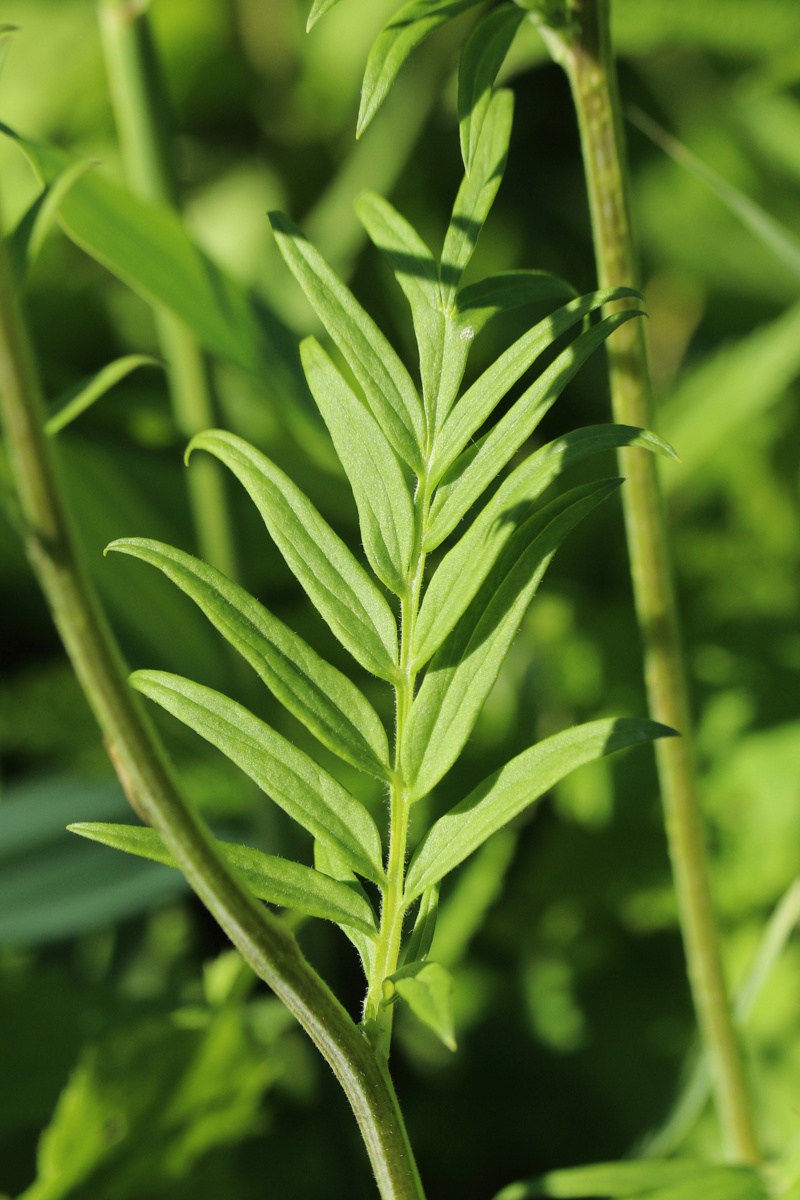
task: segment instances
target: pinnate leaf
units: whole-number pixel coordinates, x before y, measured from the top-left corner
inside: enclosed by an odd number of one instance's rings
[[[277,244],[284,258],[318,316],[343,355],[362,389],[374,417],[399,456],[418,472],[422,469],[421,449],[426,439],[425,419],[422,404],[409,374],[389,342],[322,256],[297,227],[281,213],[272,212],[270,219]]]
[[[376,935],[375,915],[369,902],[362,890],[337,881],[311,868],[287,859],[279,858],[250,847],[219,841],[218,846],[227,862],[242,876],[253,895],[270,903],[350,927],[369,937]],[[173,867],[179,865],[158,832],[152,829],[136,826],[99,823],[78,823],[67,827],[73,832],[90,840]]]
[[[393,681],[396,675],[397,651],[397,626],[386,599],[347,547],[324,520],[302,491],[266,457],[242,439],[225,431],[211,430],[196,436],[190,444],[186,457],[195,449],[206,449],[228,466],[247,490],[260,512],[270,534],[309,597],[341,642],[362,666],[385,680]]]
[[[331,845],[360,874],[376,882],[383,879],[380,836],[368,811],[318,764],[242,706],[214,690],[181,677],[158,671],[137,671],[130,677],[132,686],[162,707],[216,747],[238,766],[291,817],[315,837]]]
[[[368,559],[378,578],[395,594],[400,595],[406,590],[414,527],[413,502],[400,464],[373,417],[354,393],[315,338],[308,338],[301,345],[301,359],[309,386],[332,437],[337,452],[351,485],[358,510],[363,544]]]
[[[406,898],[408,902],[439,881],[496,831],[505,825],[577,767],[626,747],[666,736],[673,736],[675,731],[649,720],[614,718],[588,723],[549,737],[516,757],[485,780],[462,801],[436,822],[422,839],[410,864],[406,882]]]
[[[526,519],[511,537],[469,607],[432,659],[420,690],[413,703],[403,746],[402,770],[413,801],[427,794],[450,768],[466,742],[528,606],[558,546],[574,526],[620,484],[618,479],[578,487]]]
[[[416,1018],[433,1031],[449,1050],[456,1050],[452,1011],[452,999],[453,981],[448,971],[437,962],[412,963],[391,976],[385,988],[392,995],[394,991],[406,1002]]]
[[[355,766],[385,780],[389,776],[388,744],[384,727],[371,705],[346,676],[324,660],[301,638],[237,584],[206,563],[169,545],[146,539],[131,538],[114,541],[107,549],[129,555],[156,566],[197,604],[221,634],[249,662],[276,698],[332,751]]]
[[[489,107],[494,81],[520,25],[526,14],[523,8],[515,4],[502,4],[498,7],[491,9],[477,23],[465,45],[459,71],[458,105],[459,129],[462,156],[468,175],[471,170],[482,128]]]

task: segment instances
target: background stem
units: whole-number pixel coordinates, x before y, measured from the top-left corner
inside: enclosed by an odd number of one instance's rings
[[[99,15],[110,90],[126,177],[130,190],[147,201],[178,208],[179,192],[172,159],[170,110],[144,5],[136,0],[100,0]],[[187,440],[216,423],[207,360],[190,331],[172,313],[156,308],[154,313],[161,350],[169,365],[169,383],[175,425]],[[231,578],[236,576],[235,550],[223,473],[218,462],[210,456],[198,456],[188,474],[189,497],[200,556]]]
[[[683,737],[657,741],[656,755],[689,978],[700,1029],[707,1050],[719,1116],[730,1154],[739,1162],[758,1162],[759,1151],[724,977],[712,905],[694,768],[687,677],[680,636],[662,498],[655,457],[633,449],[619,450],[620,471],[626,478],[623,501],[636,608],[644,645],[645,675],[651,717],[679,730]],[[539,17],[540,28],[551,53],[567,72],[579,123],[600,287],[640,286],[631,229],[627,162],[609,23],[609,0],[572,0],[559,28]],[[630,320],[607,343],[614,421],[650,429],[653,425],[652,398],[643,322]]]
[[[0,238],[0,409],[27,552],[79,680],[101,728],[111,758],[127,796],[141,817],[162,835],[194,890],[259,977],[266,981],[302,1025],[338,1077],[356,1116],[383,1200],[425,1200],[392,1083],[361,1031],[303,956],[290,930],[252,897],[222,861],[210,832],[182,795],[154,731],[138,699],[127,684],[124,664],[88,575],[80,561],[58,479],[53,447],[44,434],[41,386],[15,288],[4,238]]]

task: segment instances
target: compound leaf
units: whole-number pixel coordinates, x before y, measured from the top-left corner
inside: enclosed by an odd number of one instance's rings
[[[242,439],[225,431],[211,430],[196,436],[188,447],[187,456],[195,449],[205,449],[226,464],[241,482],[258,508],[270,534],[309,597],[341,642],[361,665],[390,683],[396,677],[397,647],[397,625],[386,600],[366,572],[300,489],[266,457]]]
[[[358,688],[247,592],[210,565],[178,549],[153,540],[130,538],[115,541],[106,549],[129,555],[157,567],[195,602],[227,641],[247,660],[276,698],[332,751],[351,764],[384,780],[390,773],[386,732],[377,714]]]
[[[629,746],[661,737],[675,735],[675,731],[646,719],[613,718],[588,723],[552,736],[520,754],[485,780],[462,801],[435,823],[421,841],[409,867],[406,884],[406,899],[408,903],[439,881],[496,831],[504,826],[573,770],[586,763]]]
[[[376,935],[375,915],[364,893],[302,864],[267,854],[254,848],[232,843],[218,842],[218,847],[227,861],[242,876],[253,895],[270,903],[350,927],[369,938]],[[179,865],[159,834],[153,829],[135,826],[100,823],[79,823],[68,826],[70,831],[90,840],[173,867]]]
[[[380,838],[374,822],[367,810],[318,764],[242,706],[214,690],[181,677],[158,671],[137,671],[130,678],[132,686],[162,707],[216,747],[238,766],[291,817],[315,837],[331,845],[360,874],[376,882],[383,879]]]

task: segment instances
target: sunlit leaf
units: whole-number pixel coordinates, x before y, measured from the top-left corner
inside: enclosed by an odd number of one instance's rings
[[[332,437],[335,447],[352,487],[358,511],[365,553],[378,578],[398,596],[406,590],[413,539],[413,504],[407,483],[399,462],[372,415],[354,393],[315,338],[307,338],[301,345],[301,359],[309,386]]]
[[[68,425],[117,384],[138,368],[144,366],[164,367],[162,362],[150,356],[142,355],[129,355],[112,362],[88,379],[80,382],[57,399],[54,404],[55,411],[45,423],[45,432],[50,436],[55,435]]]
[[[156,567],[191,597],[223,636],[242,654],[276,697],[328,748],[355,766],[381,778],[389,777],[388,744],[384,727],[371,705],[347,677],[324,660],[301,638],[238,585],[201,560],[165,544],[146,539],[127,538],[114,541],[107,550],[128,554]]]
[[[426,962],[410,964],[391,976],[384,986],[390,997],[396,992],[408,1005],[415,1017],[430,1029],[451,1050],[456,1050],[452,1011],[452,979],[448,971],[438,963]]]
[[[579,297],[574,288],[555,274],[546,271],[521,269],[502,272],[461,288],[456,297],[459,319],[462,326],[470,331],[472,337],[476,336],[490,319],[499,314],[530,304],[552,301],[563,303]]]
[[[518,29],[526,14],[524,8],[515,4],[501,4],[484,15],[474,28],[465,46],[460,65],[458,99],[459,128],[462,156],[468,175],[470,173],[478,142],[491,98],[493,84]]]
[[[623,748],[674,734],[673,730],[648,720],[613,718],[585,724],[552,736],[520,754],[485,780],[462,801],[436,822],[422,839],[410,864],[406,884],[406,898],[408,902],[440,880],[494,833],[505,825],[577,767]]]
[[[65,167],[41,192],[23,215],[10,236],[10,251],[18,279],[23,280],[37,258],[45,239],[58,215],[58,211],[66,195],[82,176],[96,164],[89,162],[78,162]]]
[[[376,932],[375,918],[371,906],[363,893],[304,865],[268,854],[250,847],[226,842],[217,842],[218,847],[227,861],[245,880],[250,891],[259,899],[312,916],[351,926],[363,934],[374,936]],[[99,823],[77,823],[68,826],[70,831],[90,840],[172,867],[179,865],[158,832],[145,827]]]
[[[403,744],[402,767],[412,800],[426,795],[452,765],[466,742],[529,604],[557,548],[574,526],[620,484],[618,479],[578,487],[526,519],[508,541],[468,609],[432,659],[411,710]]]
[[[341,642],[366,669],[389,681],[395,679],[397,656],[397,627],[387,601],[347,547],[324,520],[302,491],[267,458],[243,440],[227,432],[211,430],[199,435],[192,440],[187,454],[196,449],[204,449],[213,454],[228,466],[244,486],[258,508],[270,534],[309,597]]]
[[[334,7],[340,0],[314,0],[307,21],[306,29],[309,33],[319,19]]]
[[[637,446],[674,458],[674,451],[664,440],[649,432],[626,426],[602,425],[575,430],[539,448],[511,473],[460,539],[439,564],[425,592],[415,628],[414,662],[417,668],[427,661],[467,607],[528,508],[554,480],[572,465],[591,454],[621,446]]]
[[[494,1200],[531,1200],[535,1197],[550,1197],[571,1200],[601,1196],[614,1200],[740,1200],[765,1200],[771,1194],[759,1172],[755,1168],[710,1164],[680,1159],[642,1160],[599,1164],[554,1171],[537,1179],[510,1185],[495,1196]]]
[[[422,404],[410,376],[391,345],[323,257],[294,224],[281,213],[273,212],[269,217],[278,247],[313,308],[345,358],[363,391],[374,417],[400,457],[418,472],[422,467],[421,448],[426,441],[425,419]]]
[[[434,30],[476,4],[480,0],[410,0],[396,12],[375,40],[368,58],[362,88],[361,102],[357,126],[357,137],[364,132],[382,103],[401,68],[414,49]]]
[[[332,845],[358,873],[376,882],[382,880],[381,845],[377,829],[368,811],[318,764],[242,706],[217,692],[181,677],[158,671],[137,671],[131,677],[132,686],[162,707],[216,747],[241,769],[290,816],[315,837]]]

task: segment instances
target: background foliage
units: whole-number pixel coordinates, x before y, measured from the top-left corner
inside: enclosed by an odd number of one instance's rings
[[[147,1195],[371,1197],[368,1167],[338,1088],[275,1001],[253,985],[175,873],[69,838],[68,820],[126,820],[126,807],[6,516],[0,516],[2,625],[0,860],[0,1186],[9,1196],[109,1198]],[[429,1194],[487,1198],[511,1178],[622,1155],[668,1112],[694,1038],[653,774],[646,752],[589,766],[564,782],[537,816],[496,837],[445,893],[435,956],[456,975],[456,1056],[409,1023],[400,1028],[396,1080]],[[717,897],[730,980],[746,974],[766,918],[798,872],[800,765],[797,470],[800,327],[797,266],[740,222],[709,188],[629,126],[660,427],[684,459],[664,467],[692,677]],[[320,330],[273,245],[265,212],[279,207],[304,227],[399,346],[413,346],[403,299],[362,233],[351,203],[365,186],[388,195],[431,243],[439,244],[462,171],[455,125],[455,52],[472,18],[460,19],[420,48],[363,139],[353,141],[361,72],[371,40],[395,5],[387,0],[347,0],[308,36],[299,0],[155,0],[151,12],[174,103],[187,226],[208,254],[299,335]],[[623,97],[665,127],[791,233],[800,227],[800,14],[791,0],[614,2]],[[60,435],[64,472],[91,566],[133,665],[179,671],[236,695],[282,729],[280,710],[233,662],[190,603],[153,572],[100,551],[113,538],[136,533],[193,549],[180,437],[169,414],[163,371],[141,368]],[[575,722],[645,710],[619,508],[609,503],[561,550],[451,782],[453,796],[533,740]],[[578,143],[566,82],[526,27],[507,67],[518,101],[507,175],[470,271],[476,277],[520,265],[555,270],[583,293],[595,285]],[[94,7],[90,0],[0,0],[0,20],[21,25],[0,86],[0,119],[19,131],[56,144],[109,179],[121,176]],[[158,353],[150,308],[55,228],[30,272],[26,298],[49,395],[54,398],[123,353]],[[356,513],[323,431],[282,363],[260,384],[239,365],[215,365],[222,424],[258,444],[304,487],[338,531],[356,544]],[[789,944],[748,1021],[747,1054],[768,1151],[796,1141],[800,954]],[[288,854],[294,831],[235,771],[175,724],[163,730],[195,798],[223,835]],[[340,660],[245,499],[231,489],[243,583],[332,658]],[[540,439],[608,417],[601,356],[595,357],[540,428]],[[335,932],[314,925],[299,932],[311,960],[358,1004],[355,953]],[[38,188],[17,147],[0,145],[6,228],[14,227]],[[473,352],[472,373],[523,329],[530,309],[486,330]],[[689,1148],[715,1154],[714,1125],[700,1121]]]

